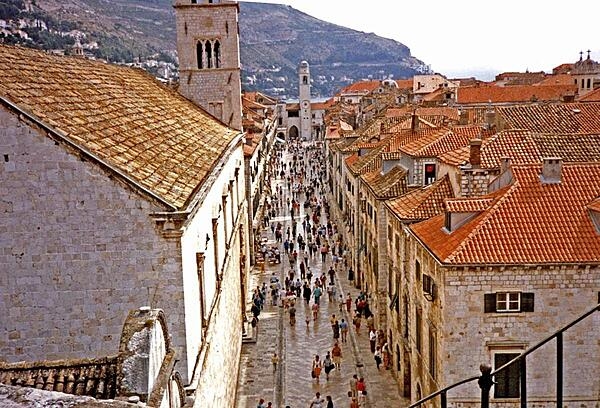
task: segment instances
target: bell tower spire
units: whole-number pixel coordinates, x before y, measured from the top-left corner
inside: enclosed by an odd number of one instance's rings
[[[237,1],[215,0],[174,0],[176,18],[177,40],[177,48],[180,69],[179,90],[181,94],[197,104],[232,128],[242,130],[242,118],[239,37],[238,24],[239,6]]]

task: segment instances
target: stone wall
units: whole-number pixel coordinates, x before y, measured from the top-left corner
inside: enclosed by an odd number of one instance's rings
[[[399,234],[401,247],[398,252],[394,239],[388,246],[393,264],[391,286],[398,288],[399,314],[391,308],[388,313],[388,327],[392,329],[394,360],[402,353],[398,381],[402,392],[416,400],[418,389],[423,397],[453,383],[478,374],[480,363],[492,363],[496,352],[521,352],[547,337],[597,304],[600,284],[600,272],[597,267],[555,266],[536,266],[451,268],[442,266],[410,235]],[[600,351],[596,332],[600,322],[600,313],[597,312],[564,334],[564,387],[566,406],[595,407],[600,387],[593,374],[600,370]],[[553,341],[528,357],[528,401],[534,406],[547,406],[555,398],[556,356],[555,342]],[[484,295],[503,291],[534,292],[534,311],[513,313],[484,313]],[[448,396],[452,407],[478,407],[480,391],[475,382],[460,387]],[[433,297],[426,295],[423,289],[424,274],[430,276],[437,287]],[[492,399],[495,406],[514,407],[519,404],[514,400]],[[401,228],[397,220],[391,218],[392,232],[395,236]],[[435,360],[433,370],[430,364],[431,341],[435,348]],[[408,372],[411,380],[407,383],[404,377]]]
[[[129,310],[145,305],[163,309],[169,317],[169,330],[178,353],[182,351],[184,342],[183,294],[179,243],[162,238],[148,214],[163,209],[122,182],[98,165],[80,157],[73,151],[19,120],[16,115],[2,109],[0,113],[0,144],[4,159],[0,164],[0,195],[2,204],[0,215],[0,311],[0,354],[7,362],[101,356],[113,353],[117,348],[124,318]]]
[[[600,284],[600,271],[597,267],[557,266],[532,267],[523,266],[501,267],[446,269],[444,273],[444,352],[442,361],[446,385],[472,375],[477,375],[479,364],[493,362],[493,353],[499,351],[520,352],[534,345],[592,308],[597,304]],[[596,373],[600,371],[600,352],[597,333],[600,321],[599,312],[568,330],[564,335],[564,393],[566,400],[579,401],[577,407],[596,407],[589,401],[595,400],[600,393],[600,383],[594,379]],[[528,378],[528,396],[531,401],[552,401],[555,397],[555,342],[553,341],[532,354],[527,360]],[[534,312],[508,313],[484,313],[484,294],[501,291],[518,291],[534,293]],[[478,396],[478,387],[473,387],[469,393],[462,393],[465,398]]]

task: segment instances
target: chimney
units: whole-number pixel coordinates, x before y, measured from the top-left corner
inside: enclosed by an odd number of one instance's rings
[[[464,109],[463,109],[459,111],[459,125],[468,125],[468,111]]]
[[[504,173],[510,167],[511,163],[511,158],[507,157],[502,157],[500,160],[500,173]]]
[[[417,131],[419,126],[418,121],[418,117],[416,114],[416,110],[413,110],[411,117],[411,131],[415,132],[416,131]]]
[[[481,150],[482,140],[480,139],[473,139],[470,143],[470,151],[469,162],[473,168],[477,168],[480,167],[481,163]]]
[[[485,114],[486,129],[491,129],[495,128],[496,123],[496,114],[494,109],[490,106],[488,106],[488,110],[487,108]]]
[[[562,164],[562,158],[553,157],[551,158],[543,158],[542,173],[540,176],[541,182],[544,184],[556,184],[561,182]]]

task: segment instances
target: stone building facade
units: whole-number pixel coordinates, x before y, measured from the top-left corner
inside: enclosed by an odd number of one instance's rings
[[[238,372],[244,314],[242,277],[247,275],[248,232],[241,132],[229,128],[186,99],[137,70],[80,59],[53,56],[33,50],[4,46],[0,48],[1,87],[0,138],[4,159],[0,167],[2,210],[0,217],[0,279],[3,289],[0,299],[0,355],[9,362],[103,356],[116,350],[125,313],[142,305],[163,309],[169,318],[169,332],[179,360],[175,366],[196,406],[231,407],[236,387],[235,377],[221,374]],[[48,74],[43,79],[38,74],[41,70]]]
[[[508,185],[485,197],[446,200],[446,213],[406,228],[399,240],[405,262],[398,264],[400,278],[394,283],[398,289],[398,323],[403,359],[400,364],[405,392],[415,400],[456,382],[479,373],[479,364],[486,363],[498,368],[597,305],[600,274],[598,269],[600,236],[594,222],[595,209],[578,211],[582,208],[596,208],[598,181],[580,179],[575,175],[581,172],[592,175],[598,171],[597,164],[559,165],[547,159],[543,165],[514,166],[509,171],[512,175]],[[596,314],[568,330],[564,337],[564,393],[566,406],[595,407],[600,388],[593,374],[600,369],[596,327],[600,317]],[[527,357],[527,402],[533,406],[549,406],[556,398],[556,367],[556,345],[552,342]],[[519,394],[519,370],[515,367],[495,377],[496,384],[492,389],[492,402],[497,406],[517,406]],[[475,383],[459,388],[447,397],[452,406],[479,406],[479,387]],[[583,248],[578,242],[583,239],[588,243]],[[577,230],[573,235],[568,228]]]

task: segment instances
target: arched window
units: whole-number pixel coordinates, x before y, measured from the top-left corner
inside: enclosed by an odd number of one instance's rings
[[[207,58],[207,68],[213,68],[213,59],[212,44],[209,40],[208,42],[207,40],[205,50]]]
[[[215,40],[214,49],[215,68],[220,68],[221,63],[220,48],[220,42]]]
[[[197,44],[196,49],[197,63],[198,69],[203,69],[203,43],[199,41]]]
[[[302,80],[304,85],[308,84],[308,78],[307,76],[303,76],[303,79]]]

